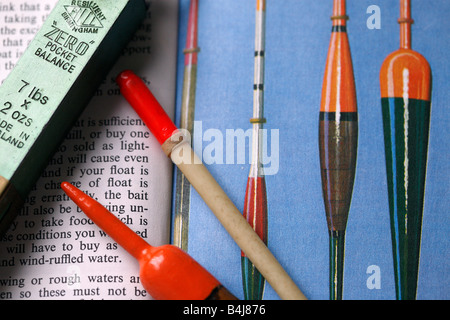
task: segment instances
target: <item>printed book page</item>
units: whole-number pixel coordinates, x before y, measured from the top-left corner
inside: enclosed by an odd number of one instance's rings
[[[173,116],[175,107],[176,58],[178,23],[178,0],[148,0],[149,6],[147,16],[107,77],[52,159],[26,200],[24,208],[0,242],[0,299],[151,299],[139,282],[138,262],[88,219],[60,188],[61,181],[68,181],[97,200],[150,244],[156,246],[168,243],[170,239],[170,216],[172,185],[172,164],[149,131],[120,93],[114,78],[124,69],[131,69],[146,82],[169,115]],[[5,79],[57,1],[53,0],[29,0],[19,2],[13,1],[2,1],[0,5],[0,80]]]

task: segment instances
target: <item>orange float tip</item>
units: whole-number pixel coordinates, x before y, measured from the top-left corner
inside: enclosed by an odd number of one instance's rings
[[[419,53],[410,49],[400,49],[387,56],[383,63],[380,72],[380,76],[381,98],[401,98],[406,96],[410,99],[415,99],[429,101],[431,100],[431,90],[432,76],[431,69],[427,60]]]
[[[174,132],[178,130],[173,122],[145,84],[136,74],[129,70],[125,70],[119,74],[116,80],[120,88],[122,94],[144,122],[161,145],[172,136]]]
[[[333,5],[333,15],[331,16],[332,24],[332,30],[329,45],[322,87],[320,112],[338,113],[345,112],[349,113],[357,112],[357,100],[352,58],[346,23],[349,18],[346,13],[346,3],[342,0],[334,0]]]
[[[256,10],[259,11],[265,11],[266,9],[266,0],[256,0]]]
[[[411,17],[411,4],[410,0],[400,0],[400,18],[397,20],[400,25],[400,48],[387,56],[382,65],[380,72],[381,98],[404,98],[431,101],[432,77],[431,67],[428,62],[422,55],[411,48],[411,25],[415,22]]]
[[[184,251],[172,245],[166,245],[155,247],[151,246],[115,216],[99,203],[74,186],[67,182],[62,182],[61,188],[80,208],[89,218],[139,261],[140,267],[140,280],[146,290],[154,299],[163,300],[202,300],[206,299],[229,300],[237,299],[221,285],[219,281]]]
[[[333,3],[333,14],[331,18],[333,21],[333,25],[345,25],[347,20],[348,20],[348,16],[346,14],[346,1],[344,0],[334,0]]]

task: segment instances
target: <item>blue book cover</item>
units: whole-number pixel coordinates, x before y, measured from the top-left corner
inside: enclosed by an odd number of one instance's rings
[[[333,1],[266,0],[265,17],[264,133],[266,138],[262,144],[267,200],[267,244],[274,255],[308,299],[329,299],[329,237],[322,189],[319,150],[319,120],[323,84],[332,28]],[[343,270],[343,299],[396,299],[394,269],[380,84],[380,71],[385,58],[400,47],[400,1],[346,1],[346,29],[352,57],[358,114],[358,135],[356,170],[345,236],[345,260]],[[200,0],[198,8],[198,57],[193,146],[210,171],[238,208],[243,211],[252,155],[252,127],[254,90],[256,1],[229,0],[225,1]],[[424,56],[432,69],[432,88],[427,167],[417,294],[417,299],[449,299],[449,267],[448,216],[447,212],[449,191],[447,113],[449,64],[447,57],[449,20],[450,7],[447,1],[428,1],[412,0],[412,48]],[[216,276],[237,297],[244,299],[240,250],[196,192],[191,190],[187,251]],[[180,4],[180,20],[179,47],[185,48],[190,1],[182,0]],[[177,124],[180,120],[185,52],[180,49],[178,54],[177,101]],[[267,282],[263,290],[263,299],[280,299]]]

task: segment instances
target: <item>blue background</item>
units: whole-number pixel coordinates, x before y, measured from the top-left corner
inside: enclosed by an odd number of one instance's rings
[[[269,209],[269,248],[309,299],[328,299],[328,236],[321,190],[318,150],[318,117],[323,77],[331,30],[332,0],[267,0],[265,73],[265,116],[267,120],[266,129],[279,129],[279,173],[266,177]],[[399,1],[387,0],[347,0],[347,13],[350,17],[347,26],[353,61],[359,113],[359,140],[356,177],[346,236],[344,299],[395,299],[395,295],[384,152],[379,84],[379,71],[384,58],[399,47]],[[450,72],[448,64],[450,15],[450,2],[446,0],[413,0],[412,15],[415,22],[412,28],[412,47],[428,59],[433,72],[432,110],[418,295],[418,299],[450,299],[449,254],[449,161],[448,113],[449,89],[447,78]],[[252,115],[255,0],[199,0],[199,60],[195,119],[202,122],[202,130],[219,129],[225,135],[225,129],[249,129]],[[239,298],[243,298],[240,265],[240,251],[194,190],[192,197],[189,242],[189,252]],[[238,208],[242,211],[249,168],[248,164],[214,164],[207,166]],[[186,30],[189,0],[180,0],[180,13],[177,114],[180,107]],[[381,28],[372,30],[365,25],[370,16],[366,11],[371,4],[381,8]],[[369,276],[367,270],[372,264],[380,267],[381,289],[368,289],[366,282]],[[264,299],[279,299],[267,283]],[[212,142],[203,141],[203,148]]]

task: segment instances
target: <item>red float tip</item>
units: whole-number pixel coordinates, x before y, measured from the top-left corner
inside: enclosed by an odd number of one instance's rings
[[[127,251],[137,259],[139,259],[146,249],[147,249],[151,246],[146,242],[109,211],[99,203],[74,186],[67,182],[62,182],[61,187],[63,190],[97,226],[101,228]]]
[[[140,267],[140,276],[142,284],[152,297],[156,299],[181,299],[185,300],[204,299],[208,298],[220,284],[211,274],[186,253],[177,247],[170,245],[166,245],[158,247],[152,247],[139,236],[99,203],[68,182],[62,182],[61,187],[67,194],[84,212],[89,218],[139,261]]]
[[[192,0],[190,4],[188,23],[187,32],[186,47],[184,52],[185,54],[185,66],[192,65],[197,65],[197,55],[200,50],[198,47],[198,0]]]
[[[117,78],[117,82],[120,88],[122,94],[141,118],[153,134],[161,145],[172,136],[172,134],[178,129],[146,85],[139,77],[130,70],[122,71]]]

